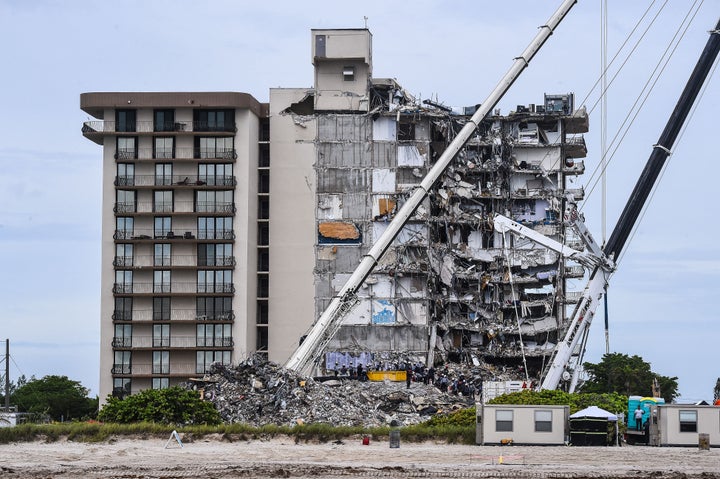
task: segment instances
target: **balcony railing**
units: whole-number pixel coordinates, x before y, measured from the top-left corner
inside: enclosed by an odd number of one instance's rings
[[[173,309],[169,311],[154,311],[151,309],[139,309],[132,311],[116,311],[113,316],[113,319],[121,319],[137,321],[231,321],[235,319],[235,315],[233,311],[209,312],[198,311],[195,309]]]
[[[113,237],[116,240],[143,240],[166,239],[180,240],[181,239],[219,240],[235,240],[235,235],[233,229],[207,230],[203,229],[199,230],[181,231],[176,232],[172,231],[160,231],[152,229],[136,229],[132,230],[115,230]]]
[[[112,319],[114,320],[123,321],[129,321],[133,319],[133,311],[131,310],[115,310],[112,315]]]
[[[197,266],[209,266],[230,267],[235,266],[236,262],[234,256],[219,256],[215,257],[207,258],[202,261],[198,261]]]
[[[166,176],[146,175],[137,175],[133,176],[116,176],[114,183],[117,187],[132,186],[138,187],[145,186],[193,186],[191,187],[204,186],[234,187],[237,183],[235,176],[229,175],[218,175],[214,176],[200,175],[170,175]]]
[[[182,294],[213,293],[218,294],[235,293],[234,283],[202,283],[198,284],[193,282],[175,282],[168,284],[164,283],[158,284],[150,282],[135,282],[133,283],[115,283],[113,286],[113,293],[118,294],[148,294],[167,293]]]
[[[177,132],[192,131],[192,122],[188,121],[166,122],[156,124],[154,121],[146,121],[122,122],[119,126],[116,121],[92,120],[83,123],[82,132],[86,134],[99,133],[127,133],[138,132],[142,133],[161,132],[168,132],[172,131]]]
[[[125,268],[134,266],[133,265],[133,257],[131,256],[115,256],[114,260],[113,261],[113,266]]]
[[[115,337],[112,341],[112,347],[115,348],[121,349],[125,348],[125,349],[133,347],[132,346],[132,338],[130,337]]]
[[[237,150],[233,148],[216,148],[177,147],[173,148],[128,148],[118,149],[113,157],[117,160],[132,159],[146,160],[167,159],[173,159],[182,160],[186,159],[201,160],[212,160],[235,161],[237,158]]]
[[[227,214],[233,214],[237,211],[234,202],[200,202],[186,201],[164,202],[142,201],[140,202],[117,202],[114,204],[113,211],[118,214],[135,213],[204,213]]]
[[[143,349],[162,348],[195,348],[200,347],[205,348],[209,347],[216,348],[230,348],[234,346],[234,342],[232,337],[215,337],[193,336],[187,335],[181,336],[159,337],[154,337],[150,335],[143,335],[130,338],[117,338],[113,339],[113,347]]]
[[[197,374],[198,366],[194,363],[173,363],[169,365],[154,365],[151,363],[134,363],[132,365],[114,365],[112,368],[112,374],[128,374],[137,375],[166,374],[182,376],[188,376]],[[167,366],[168,368],[166,373],[157,373],[153,371],[161,368]]]

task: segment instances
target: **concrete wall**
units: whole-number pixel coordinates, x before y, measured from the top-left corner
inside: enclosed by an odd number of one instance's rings
[[[269,359],[283,364],[299,344],[299,339],[307,331],[314,321],[314,293],[313,270],[315,266],[314,246],[316,242],[315,199],[315,173],[313,167],[315,156],[316,119],[281,112],[305,97],[306,89],[270,89],[270,128],[271,132],[270,151],[270,224],[269,333]]]
[[[533,405],[490,405],[486,404],[477,406],[481,412],[478,416],[476,442],[483,445],[490,444],[500,444],[507,440],[511,440],[513,444],[560,445],[565,443],[568,431],[569,406]],[[535,431],[535,415],[536,411],[549,411],[551,415],[551,431]],[[512,413],[512,431],[498,431],[496,417],[498,411],[508,412]]]

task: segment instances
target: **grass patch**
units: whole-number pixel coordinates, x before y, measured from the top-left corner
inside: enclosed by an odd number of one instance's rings
[[[174,429],[180,434],[184,441],[190,442],[209,436],[217,436],[219,440],[231,442],[285,437],[294,438],[296,443],[311,442],[326,442],[368,436],[376,440],[387,440],[393,428],[387,427],[366,428],[357,426],[333,426],[329,424],[306,424],[293,426],[269,425],[255,427],[244,424],[237,424],[177,426],[146,422],[127,424],[88,422],[68,422],[48,424],[25,424],[14,427],[0,428],[0,444],[15,442],[46,441],[51,442],[63,439],[80,442],[102,442],[121,437],[149,439],[153,438],[166,439]],[[425,423],[399,428],[402,440],[410,442],[418,442],[430,440],[459,444],[475,444],[475,425],[456,424],[453,420],[432,420]]]

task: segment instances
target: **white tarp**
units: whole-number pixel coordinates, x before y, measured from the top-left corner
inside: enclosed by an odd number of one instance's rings
[[[610,421],[617,421],[618,419],[617,415],[600,408],[596,406],[591,406],[589,407],[578,411],[570,416],[570,418],[581,418],[585,417],[592,418],[601,418],[606,419]]]

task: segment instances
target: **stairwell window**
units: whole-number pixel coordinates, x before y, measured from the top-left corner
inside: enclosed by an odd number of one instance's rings
[[[344,66],[343,69],[343,80],[346,81],[354,81],[355,79],[355,67],[353,66]]]

